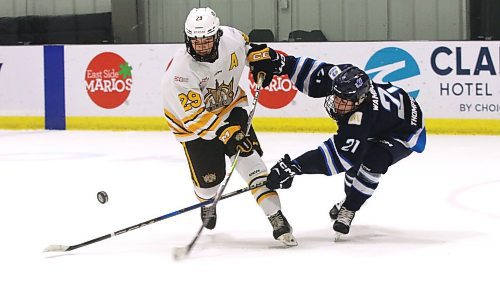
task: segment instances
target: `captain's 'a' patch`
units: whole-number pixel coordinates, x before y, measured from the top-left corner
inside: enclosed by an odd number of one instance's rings
[[[361,125],[362,121],[363,112],[355,112],[349,117],[348,124],[353,125]]]

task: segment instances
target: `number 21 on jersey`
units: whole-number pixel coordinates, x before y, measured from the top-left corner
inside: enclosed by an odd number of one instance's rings
[[[341,147],[341,150],[348,152],[355,153],[360,143],[360,141],[356,139],[347,139],[345,145]]]

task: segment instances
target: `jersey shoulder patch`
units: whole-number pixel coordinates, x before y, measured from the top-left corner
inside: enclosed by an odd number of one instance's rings
[[[363,113],[361,112],[355,112],[349,117],[348,124],[351,125],[361,125],[362,121]]]

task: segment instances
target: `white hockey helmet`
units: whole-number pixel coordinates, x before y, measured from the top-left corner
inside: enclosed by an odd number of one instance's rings
[[[222,31],[219,29],[220,23],[219,19],[211,8],[207,7],[208,8],[193,8],[187,16],[185,24],[185,40],[187,51],[195,60],[203,62],[214,62],[218,57],[218,45]],[[191,39],[211,37],[212,35],[214,38],[214,45],[211,52],[208,54],[203,56],[196,53],[191,43]]]

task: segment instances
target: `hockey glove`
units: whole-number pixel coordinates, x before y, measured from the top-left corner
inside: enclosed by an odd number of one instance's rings
[[[285,56],[277,52],[265,44],[258,44],[250,43],[251,48],[247,54],[247,60],[248,60],[254,81],[257,82],[257,76],[259,72],[263,72],[266,74],[263,82],[262,87],[267,87],[271,82],[274,75],[279,75],[283,74],[283,70],[285,63]]]
[[[244,132],[242,131],[240,126],[236,125],[227,125],[217,130],[218,138],[226,145],[226,152],[228,156],[232,156],[236,154],[239,149],[242,156],[245,157],[251,154],[253,146],[248,136],[245,136]]]
[[[229,116],[226,120],[227,124],[223,126],[216,131],[216,134],[221,141],[225,144],[226,148],[226,154],[231,157],[236,154],[239,149],[241,156],[245,157],[251,154],[253,149],[253,146],[249,136],[245,136],[242,126],[246,126],[248,118],[248,114],[243,108],[237,107],[232,110]]]
[[[283,158],[278,161],[272,168],[267,178],[266,187],[270,189],[287,189],[291,187],[293,181],[294,175],[302,175],[301,168],[296,161],[292,161],[289,155],[285,154]]]

